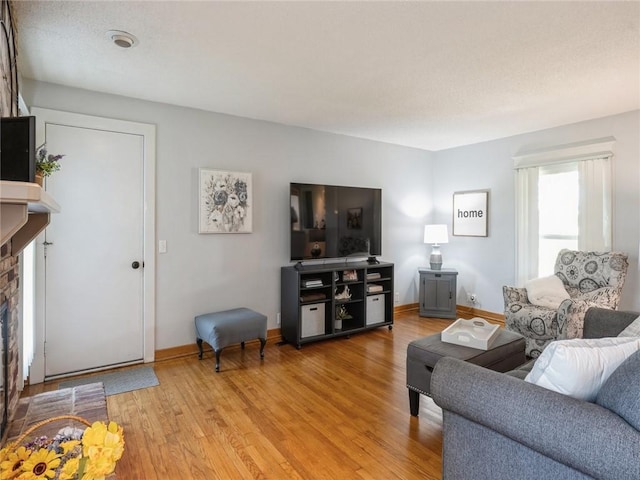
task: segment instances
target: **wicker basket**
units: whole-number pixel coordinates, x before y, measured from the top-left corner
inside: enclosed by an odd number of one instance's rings
[[[59,421],[68,420],[81,424],[85,427],[91,427],[92,424],[89,421],[82,417],[74,415],[62,415],[58,416],[52,417],[34,424],[28,428],[12,441],[8,442],[3,449],[5,456],[0,458],[0,462],[4,461],[9,452],[15,452],[19,447],[24,445],[25,440],[28,441],[31,436],[36,433],[38,429]],[[53,442],[53,435],[51,438],[47,437],[47,439],[40,448],[48,448],[50,443]],[[115,473],[110,473],[106,478],[111,479],[115,479]],[[36,439],[39,437],[34,437],[32,438]],[[71,423],[70,421],[68,427]]]
[[[58,421],[67,420],[72,420],[87,426],[91,426],[91,423],[85,419],[81,417],[73,415],[59,415],[36,423],[29,427],[14,440],[10,442],[4,447],[7,451],[11,451],[23,443],[23,441],[37,430],[42,427]]]

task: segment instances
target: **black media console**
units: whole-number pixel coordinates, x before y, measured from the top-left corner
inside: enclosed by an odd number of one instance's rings
[[[314,265],[295,265],[281,268],[281,332],[283,340],[301,349],[302,344],[351,334],[385,326],[391,330],[393,325],[394,264],[383,262],[372,264],[364,261],[360,262]]]

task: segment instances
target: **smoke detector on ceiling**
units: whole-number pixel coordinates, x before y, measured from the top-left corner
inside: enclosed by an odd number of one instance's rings
[[[107,37],[117,46],[123,48],[131,48],[139,43],[138,39],[133,35],[127,32],[118,30],[108,30],[107,33]]]

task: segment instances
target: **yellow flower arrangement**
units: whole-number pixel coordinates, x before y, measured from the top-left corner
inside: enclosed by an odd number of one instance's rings
[[[29,434],[41,426],[52,421],[68,418],[89,425],[87,421],[79,417],[71,416],[61,416],[36,424],[15,441],[0,450],[0,480],[102,480],[114,471],[117,461],[121,458],[124,451],[124,437],[122,427],[113,422],[95,422],[84,430],[67,427],[59,431],[57,435],[51,439],[40,437],[24,445],[17,445]]]

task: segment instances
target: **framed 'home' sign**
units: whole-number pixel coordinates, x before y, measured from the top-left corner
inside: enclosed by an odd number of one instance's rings
[[[476,191],[455,192],[453,196],[453,230],[452,234],[455,236],[469,236],[488,237],[488,200],[489,190],[478,190]]]

